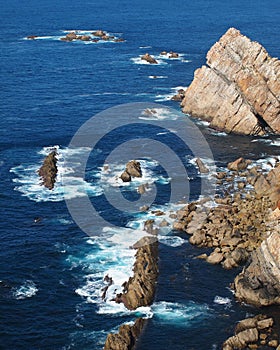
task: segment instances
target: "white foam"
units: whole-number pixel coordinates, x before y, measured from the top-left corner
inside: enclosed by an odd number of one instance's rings
[[[225,306],[229,307],[231,306],[231,299],[227,297],[215,296],[214,301],[215,304],[223,305],[227,305]]]
[[[155,75],[151,75],[147,78],[152,79],[165,79],[169,77],[166,76],[161,76]]]
[[[168,246],[173,247],[177,247],[181,246],[187,242],[188,241],[181,238],[182,237],[174,236],[159,236],[159,242]]]
[[[153,56],[156,60],[159,63],[155,64],[151,64],[145,60],[144,60],[140,58],[144,55],[140,55],[137,57],[131,58],[131,60],[134,64],[141,65],[148,65],[155,66],[162,65],[166,65],[167,63],[162,60],[159,56]]]
[[[30,298],[35,295],[38,291],[38,289],[35,283],[31,280],[26,280],[20,287],[12,289],[12,293],[15,299],[20,300],[27,299],[25,298]]]
[[[63,149],[56,145],[51,147],[45,147],[37,153],[46,157],[51,151],[56,150],[57,154],[57,166],[58,170],[54,189],[50,190],[41,185],[41,180],[37,172],[42,164],[42,159],[36,164],[26,164],[15,167],[9,170],[17,176],[13,180],[16,185],[15,189],[31,200],[38,202],[45,202],[49,201],[56,202],[61,201],[65,199],[69,199],[86,196],[86,195],[93,196],[100,196],[103,192],[102,188],[95,184],[90,183],[81,178],[71,176],[75,167],[79,165],[78,156],[89,150],[88,148],[84,147],[73,149],[65,148]],[[64,157],[77,155],[77,163],[72,163],[70,167],[64,167]]]
[[[142,112],[140,117],[139,118],[139,119],[148,120],[163,120],[161,121],[168,120],[177,120],[178,118],[182,118],[183,115],[180,113],[173,113],[175,112],[168,110],[170,109],[162,108],[156,108],[152,109],[147,109]]]
[[[203,319],[207,318],[211,316],[211,311],[206,304],[200,304],[190,301],[186,304],[180,304],[180,303],[161,301],[163,302],[158,302],[152,305],[152,310],[154,317],[158,319],[160,323],[167,324],[171,324],[175,326],[182,326],[187,327],[192,325],[195,323],[199,323]]]
[[[184,86],[178,86],[170,89],[170,90],[171,91],[166,94],[160,94],[156,95],[156,99],[155,101],[157,102],[170,101],[174,95],[176,95],[178,91],[182,89],[182,90],[186,90],[188,88]]]

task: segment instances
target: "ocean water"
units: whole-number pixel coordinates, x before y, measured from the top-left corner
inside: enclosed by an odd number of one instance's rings
[[[148,318],[148,324],[137,346],[138,350],[192,349],[199,350],[219,349],[223,341],[232,334],[235,323],[246,316],[260,312],[255,308],[237,303],[229,287],[238,271],[225,271],[220,267],[208,265],[194,257],[205,251],[189,245],[186,235],[171,231],[172,219],[170,215],[181,206],[172,193],[189,193],[188,199],[198,198],[204,183],[208,184],[207,190],[213,191],[213,178],[199,177],[193,161],[196,151],[177,141],[181,129],[191,128],[189,143],[202,144],[195,137],[197,131],[180,112],[179,104],[169,100],[175,90],[190,85],[195,69],[205,63],[206,52],[227,29],[233,26],[252,39],[260,42],[272,56],[279,57],[280,6],[279,1],[178,1],[95,1],[1,1],[0,42],[1,55],[0,150],[0,215],[1,219],[0,234],[0,349],[40,349],[44,350],[101,349],[108,333],[117,330],[120,325],[141,316]],[[143,235],[143,222],[153,217],[159,226],[164,218],[170,225],[159,230],[160,272],[155,303],[130,313],[121,305],[116,305],[111,300],[132,273],[135,253],[129,247]],[[208,128],[206,123],[195,122],[213,154],[214,163],[206,155],[204,160],[211,169],[224,167],[227,162],[242,155],[265,164],[266,160],[279,155],[279,137],[249,138],[218,133]],[[55,190],[49,191],[42,187],[36,173],[47,153],[53,148],[57,149],[59,173]],[[124,42],[63,42],[58,39],[68,31],[77,30],[88,33],[101,28],[116,37],[124,37]],[[123,187],[118,179],[127,159],[127,148],[134,152],[143,150],[139,157],[145,177]],[[93,121],[91,132],[101,140],[92,147],[83,137],[78,148],[68,146],[75,133],[88,119]],[[129,113],[123,115],[124,107],[118,107],[108,114],[103,111],[128,103],[138,103],[136,109],[157,102],[156,113],[140,113],[136,123]],[[86,197],[97,210],[93,218],[80,206],[73,216],[71,204],[83,204]],[[151,210],[144,214],[138,210],[141,200],[136,188],[148,184],[143,200],[151,205]],[[147,52],[159,59],[159,65],[142,64],[140,57]],[[107,274],[113,278],[114,284],[108,288],[106,299],[102,300],[102,289],[108,286],[104,278]],[[179,59],[169,59],[159,54],[164,50],[179,52]],[[86,158],[85,176],[75,176]],[[170,149],[176,157],[160,157]],[[39,35],[37,40],[26,40],[27,35]],[[280,313],[274,308],[262,312],[273,312],[276,317]],[[161,217],[155,215],[156,209],[165,212]],[[182,163],[187,174],[181,172]],[[151,146],[146,139],[153,139]],[[148,153],[154,151],[152,158]]]

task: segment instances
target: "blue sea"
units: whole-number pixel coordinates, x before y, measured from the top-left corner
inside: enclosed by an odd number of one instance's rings
[[[231,335],[237,320],[264,311],[280,319],[280,312],[275,308],[260,310],[237,302],[229,287],[239,270],[225,271],[219,266],[212,266],[194,257],[208,250],[191,246],[186,235],[172,230],[172,214],[185,202],[214,191],[213,176],[200,177],[193,158],[200,154],[209,167],[223,169],[227,162],[243,155],[262,164],[279,154],[280,139],[276,137],[254,138],[228,135],[211,130],[206,123],[191,120],[180,112],[179,103],[169,100],[176,90],[191,83],[195,69],[205,64],[207,50],[231,27],[235,27],[253,40],[260,42],[272,56],[279,57],[280,5],[278,0],[263,1],[255,0],[140,1],[108,1],[0,0],[1,99],[0,106],[0,215],[1,219],[0,236],[0,350],[102,350],[108,332],[115,332],[121,324],[132,322],[138,317],[147,317],[148,322],[136,350],[192,350],[220,349],[224,340]],[[154,304],[131,312],[111,300],[132,273],[135,252],[129,247],[144,235],[143,225],[146,219],[154,219],[158,226],[165,219],[169,226],[161,227],[159,233],[159,276]],[[47,154],[54,149],[58,152],[58,176],[55,189],[50,191],[41,186],[37,172]],[[85,35],[101,28],[116,38],[125,38],[124,42],[103,41],[95,42],[64,42],[59,39],[74,29]],[[143,178],[124,186],[118,178],[127,160],[138,158],[143,170]],[[147,51],[158,59],[159,65],[144,64],[140,58]],[[103,278],[108,275],[114,280],[104,301],[101,294],[107,285]],[[159,54],[163,51],[179,53],[179,57],[172,59]],[[147,187],[146,195],[140,196],[136,190],[141,184]],[[185,143],[179,140],[180,132],[189,129]],[[149,200],[150,209],[147,213],[138,209]],[[39,36],[34,40],[27,40],[28,35]],[[164,212],[162,216],[155,215],[158,210]],[[78,141],[71,146],[75,134]],[[204,182],[208,188],[201,193]]]

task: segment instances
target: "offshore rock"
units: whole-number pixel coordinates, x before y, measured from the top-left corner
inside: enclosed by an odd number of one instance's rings
[[[248,135],[263,135],[268,131],[280,135],[280,61],[276,58],[272,58],[260,44],[252,41],[234,28],[230,28],[212,47],[207,54],[207,66],[203,66],[195,71],[193,82],[186,90],[184,99],[181,104],[184,112],[208,121],[213,128],[227,132]]]
[[[137,250],[133,271],[134,273],[132,278],[131,276],[125,285],[124,290],[117,298],[116,302],[122,303],[130,310],[134,310],[141,306],[147,306],[152,304],[155,294],[156,285],[158,274],[158,243],[155,237],[144,237],[134,245]]]
[[[56,181],[57,171],[58,173],[57,164],[57,157],[56,159],[57,154],[56,151],[52,151],[44,160],[43,164],[38,171],[38,173],[42,180],[42,185],[51,190],[54,188],[54,185]]]
[[[106,342],[104,348],[104,350],[131,350],[135,347],[137,339],[140,335],[144,327],[147,320],[146,320],[142,318],[138,318],[134,324],[132,326],[127,324],[123,325],[120,326],[118,334],[114,334],[110,333],[107,337]]]
[[[121,178],[123,182],[127,182],[131,181],[131,178],[136,177],[142,177],[142,172],[140,162],[139,162],[135,160],[131,160],[133,161],[129,161],[126,165],[126,168],[124,172],[121,174],[120,178]]]
[[[144,60],[151,64],[158,64],[157,60],[152,56],[148,53],[144,54],[146,55],[141,56],[141,60]]]

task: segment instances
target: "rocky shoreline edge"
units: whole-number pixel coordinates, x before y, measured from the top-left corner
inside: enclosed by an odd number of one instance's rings
[[[266,172],[260,165],[255,165],[249,160],[241,158],[227,165],[227,171],[216,173],[218,187],[216,198],[205,198],[188,204],[177,212],[177,219],[173,226],[175,230],[182,231],[189,235],[189,242],[195,246],[212,248],[211,254],[200,254],[196,257],[202,259],[211,264],[221,264],[223,268],[228,269],[244,266],[242,271],[236,277],[231,286],[237,300],[258,307],[263,307],[271,305],[280,305],[280,232],[279,228],[280,218],[280,166],[279,159],[275,158],[274,164],[268,164],[272,169]],[[272,330],[268,331],[272,325],[259,329],[257,325],[259,321],[255,320],[254,327],[251,321],[243,320],[242,324],[250,323],[250,327],[245,327],[242,333],[236,330],[235,335],[223,344],[223,350],[240,349],[257,349],[264,345],[279,349],[279,335],[275,334],[271,338]],[[267,336],[263,335],[267,330]]]

